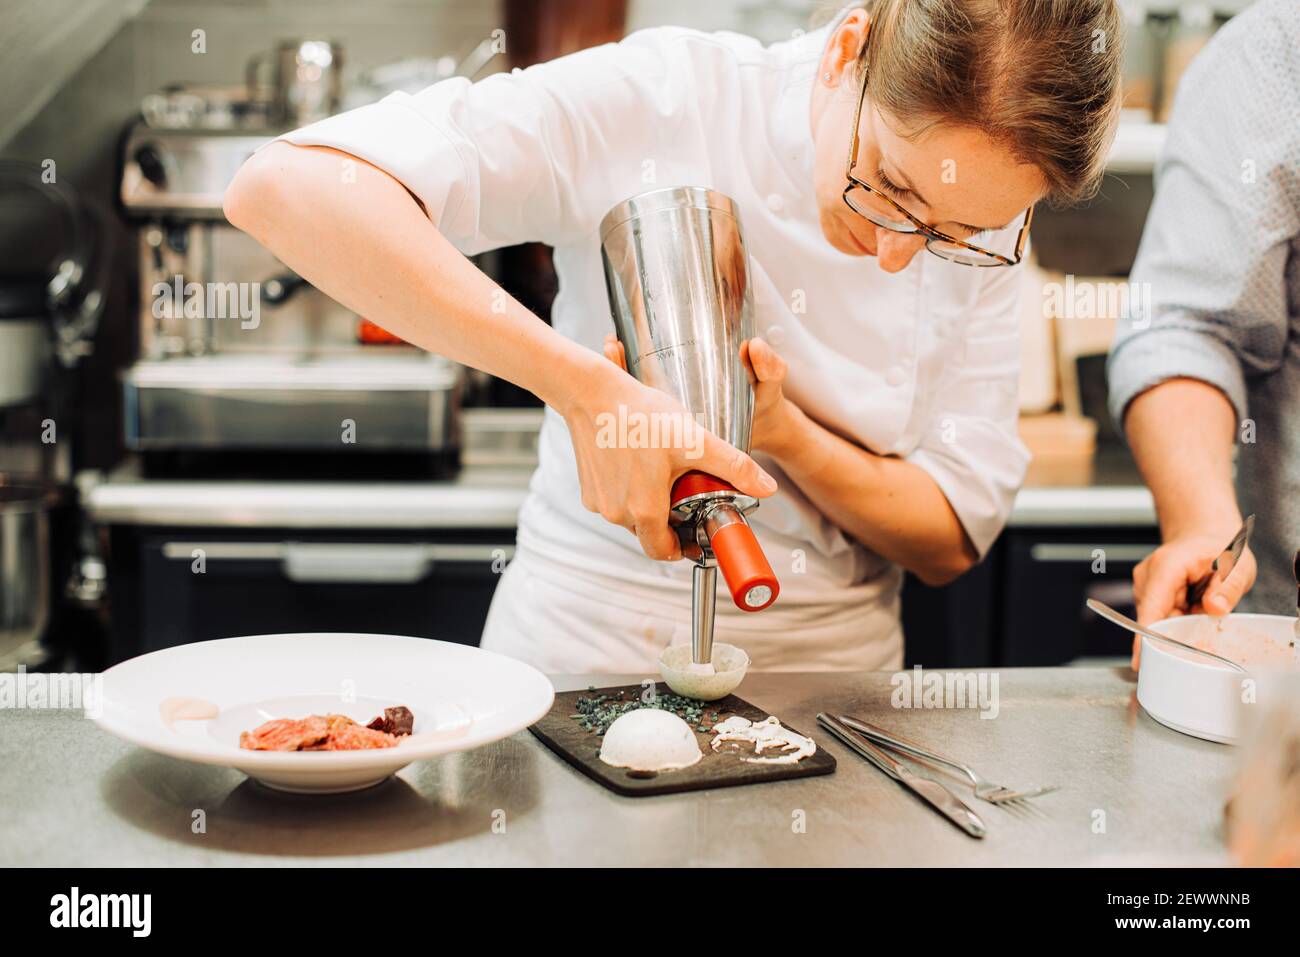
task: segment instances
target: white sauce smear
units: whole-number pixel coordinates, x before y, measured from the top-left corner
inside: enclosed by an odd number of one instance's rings
[[[816,753],[816,745],[813,740],[784,727],[775,716],[770,716],[763,721],[755,723],[741,716],[731,716],[713,726],[714,738],[710,746],[717,753],[725,742],[752,742],[755,755],[770,749],[777,749],[784,752],[778,756],[760,757],[745,757],[740,759],[749,763],[772,764],[792,764]]]

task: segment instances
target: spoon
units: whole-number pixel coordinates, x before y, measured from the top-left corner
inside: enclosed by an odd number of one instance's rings
[[[1154,641],[1180,648],[1223,664],[1241,673],[1249,673],[1247,669],[1238,663],[1227,658],[1169,637],[1144,626],[1100,601],[1095,599],[1088,599],[1086,603],[1090,609],[1108,620],[1125,628],[1136,634]]]

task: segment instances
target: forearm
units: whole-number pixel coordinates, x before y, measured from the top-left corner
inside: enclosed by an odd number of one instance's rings
[[[977,561],[979,556],[942,490],[925,469],[899,458],[876,455],[833,433],[788,402],[788,419],[779,444],[768,450],[799,489],[848,534],[879,555],[897,563],[929,585],[945,584],[963,573]]]
[[[358,159],[330,150],[275,143],[255,155],[238,173],[226,196],[226,216],[325,294],[409,342],[517,384],[561,411],[586,382],[607,372],[598,356],[557,334],[482,273],[438,231],[404,187],[387,174]],[[350,161],[349,176],[343,176],[343,162]]]
[[[1225,541],[1234,533],[1241,520],[1232,478],[1232,456],[1237,425],[1232,404],[1217,388],[1195,379],[1172,379],[1142,393],[1130,403],[1123,418],[1126,434],[1140,470],[1154,497],[1163,539],[1167,541],[1192,532],[1223,532]]]

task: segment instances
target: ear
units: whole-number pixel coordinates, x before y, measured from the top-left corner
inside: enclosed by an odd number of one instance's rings
[[[851,72],[861,53],[868,37],[871,21],[870,15],[865,9],[857,8],[847,14],[830,38],[820,64],[818,81],[829,87],[837,87]]]

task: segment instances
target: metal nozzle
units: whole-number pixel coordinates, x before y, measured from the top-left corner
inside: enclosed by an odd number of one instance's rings
[[[697,664],[710,664],[712,660],[712,652],[715,610],[717,569],[715,565],[696,563],[693,567],[693,578],[692,661]]]

